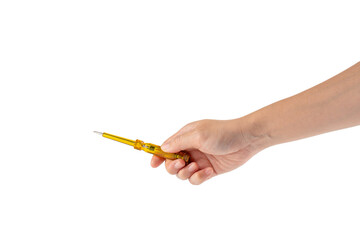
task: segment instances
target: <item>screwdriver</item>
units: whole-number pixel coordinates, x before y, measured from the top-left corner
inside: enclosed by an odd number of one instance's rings
[[[175,153],[170,153],[162,151],[160,146],[150,143],[145,143],[142,141],[137,139],[136,141],[124,138],[114,135],[103,132],[94,131],[94,133],[98,134],[106,138],[114,140],[134,147],[134,149],[141,150],[160,157],[172,160],[179,159],[183,159],[185,162],[185,164],[189,164],[190,158],[189,154],[183,151],[182,151]]]

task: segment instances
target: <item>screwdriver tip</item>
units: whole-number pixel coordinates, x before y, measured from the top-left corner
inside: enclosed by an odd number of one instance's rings
[[[100,135],[104,135],[103,134],[102,132],[94,131],[93,132]]]

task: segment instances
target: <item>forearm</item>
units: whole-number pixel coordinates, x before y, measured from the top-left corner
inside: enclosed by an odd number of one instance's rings
[[[308,137],[344,128],[355,126],[360,124],[360,62],[345,71],[322,83],[310,89],[291,97],[272,104],[253,113],[245,117],[253,124],[253,131],[256,136],[266,138],[264,145],[273,145]]]

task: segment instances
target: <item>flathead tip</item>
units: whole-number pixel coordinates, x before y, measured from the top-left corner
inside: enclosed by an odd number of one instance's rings
[[[100,135],[104,135],[103,134],[102,132],[94,131],[93,132]]]

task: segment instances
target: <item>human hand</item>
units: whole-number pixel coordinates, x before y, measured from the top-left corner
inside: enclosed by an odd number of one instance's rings
[[[303,92],[269,105],[242,118],[231,120],[202,120],[188,124],[170,138],[161,146],[162,150],[174,153],[183,150],[188,151],[192,162],[186,166],[184,160],[178,159],[173,161],[165,160],[165,167],[170,174],[175,174],[181,179],[188,179],[193,184],[199,184],[212,177],[232,170],[240,166],[261,150],[273,145],[288,142],[336,130],[360,125],[360,62],[341,73],[320,84]],[[151,161],[152,167],[158,167],[165,159],[154,156]]]
[[[154,155],[151,161],[151,166],[155,168],[159,166],[165,161],[165,166],[168,172],[183,180],[189,179],[190,183],[196,185],[200,184],[214,176],[233,170],[242,165],[258,152],[267,147],[267,140],[265,135],[255,134],[257,131],[247,117],[233,120],[201,120],[188,124],[164,142],[161,147],[163,151],[175,153],[185,149],[190,155],[190,164],[186,165],[182,159],[172,160],[165,159]]]

